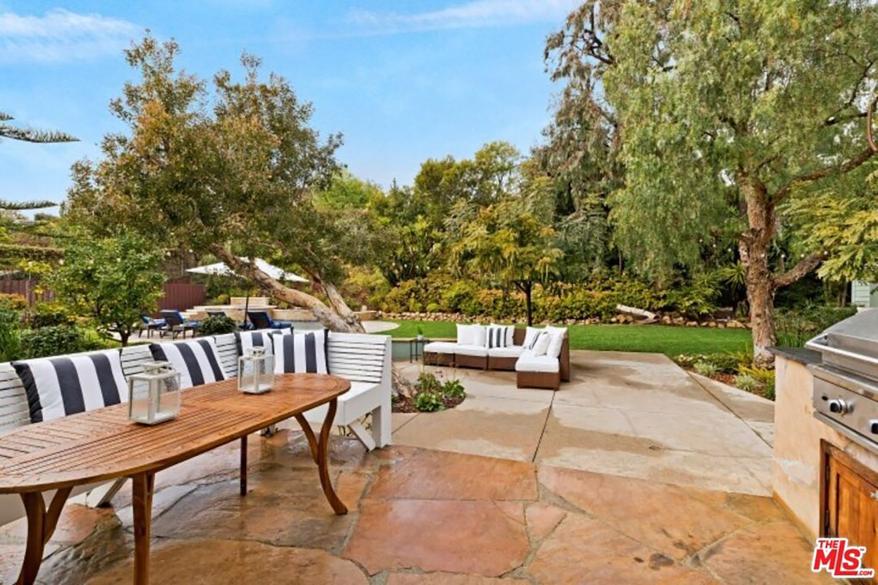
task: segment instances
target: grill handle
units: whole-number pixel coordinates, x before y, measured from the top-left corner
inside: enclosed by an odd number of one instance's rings
[[[819,336],[806,343],[806,348],[825,353],[830,353],[842,357],[859,360],[873,365],[878,366],[878,359],[870,356],[852,352],[822,344],[817,341],[819,339],[824,339],[824,336]]]

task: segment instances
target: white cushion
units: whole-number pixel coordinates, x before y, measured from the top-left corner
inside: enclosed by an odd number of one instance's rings
[[[552,337],[548,332],[543,331],[538,337],[536,341],[530,349],[534,356],[539,356],[546,355]]]
[[[453,354],[459,346],[457,343],[449,342],[432,342],[425,344],[423,350],[430,353]]]
[[[470,345],[474,344],[475,336],[475,332],[472,325],[457,324],[456,328],[457,334],[457,343],[463,345]]]
[[[516,346],[512,346],[495,348],[490,348],[488,351],[488,355],[491,357],[519,357],[523,353],[524,349],[522,346]]]
[[[546,353],[551,357],[558,357],[560,356],[563,343],[565,337],[565,333],[560,333],[556,331],[549,332],[550,341]]]
[[[504,325],[491,323],[487,330],[488,344],[486,345],[495,347],[500,346],[510,346],[514,344],[514,325]],[[497,327],[504,328],[505,334],[505,338],[503,339],[503,343],[499,344],[496,343],[490,344],[490,337],[491,329]]]
[[[533,345],[540,333],[545,330],[542,328],[531,327],[529,326],[526,330],[525,338],[522,345],[527,349],[531,349]]]
[[[480,325],[472,325],[474,333],[474,338],[471,345],[486,346],[487,344],[487,327]]]
[[[556,373],[560,371],[559,359],[543,355],[537,356],[526,350],[518,359],[515,365],[516,372],[531,372]]]
[[[455,350],[456,355],[461,355],[477,357],[484,357],[488,355],[488,350],[482,345],[462,345],[458,344]]]

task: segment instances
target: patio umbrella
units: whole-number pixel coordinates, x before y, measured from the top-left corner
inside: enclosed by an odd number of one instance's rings
[[[288,272],[265,261],[257,257],[254,261],[255,266],[261,271],[276,280],[297,283],[306,283],[310,281],[294,273]],[[222,261],[217,263],[191,268],[186,270],[187,273],[218,276],[241,277]],[[248,319],[247,314],[249,306],[249,290],[245,298],[244,319],[245,325]],[[241,261],[246,262],[250,260],[246,258],[240,257]]]

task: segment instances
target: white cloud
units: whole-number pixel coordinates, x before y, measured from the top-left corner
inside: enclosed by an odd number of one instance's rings
[[[396,32],[458,28],[473,28],[512,25],[546,21],[559,21],[580,4],[580,0],[472,0],[468,2],[432,11],[413,13],[381,12],[358,10],[349,11],[348,19],[351,23],[372,29],[376,32],[392,33]]]
[[[7,63],[38,62],[63,62],[93,58],[117,52],[139,33],[139,27],[125,20],[94,14],[80,14],[62,9],[53,9],[40,16],[17,14],[13,12],[0,12],[0,62]]]

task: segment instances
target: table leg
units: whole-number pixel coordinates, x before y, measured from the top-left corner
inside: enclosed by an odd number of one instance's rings
[[[241,437],[240,452],[240,465],[239,480],[240,494],[242,497],[247,495],[247,461],[248,437],[246,436]]]
[[[28,527],[26,550],[19,576],[16,585],[32,585],[36,580],[41,563],[45,545],[50,539],[56,527],[60,514],[72,488],[65,488],[56,491],[47,512],[42,492],[21,493],[20,495],[26,511]]]
[[[151,515],[152,499],[154,491],[154,473],[144,473],[132,477],[133,497],[132,505],[134,514],[135,556],[134,561],[134,585],[149,585],[149,566],[151,527]]]
[[[322,488],[326,497],[334,511],[337,515],[345,515],[348,511],[346,507],[336,494],[332,485],[328,470],[329,452],[328,447],[330,434],[337,407],[337,398],[329,402],[326,416],[323,422],[318,440],[315,436],[309,424],[303,415],[296,415],[296,419],[302,428],[308,442],[312,457],[317,464]]]

